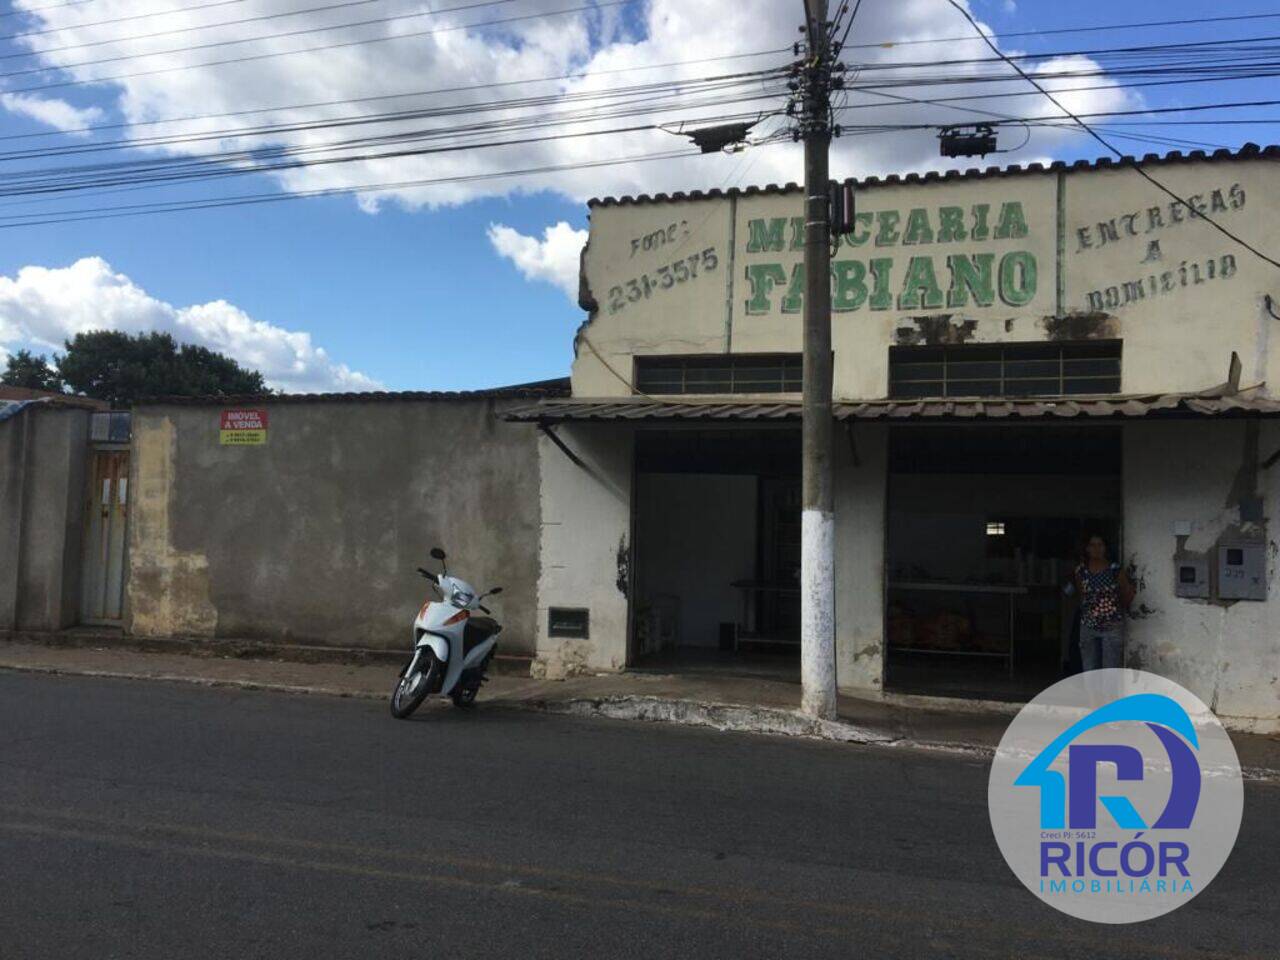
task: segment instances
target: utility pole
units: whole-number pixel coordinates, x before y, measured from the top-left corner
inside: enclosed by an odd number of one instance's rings
[[[826,0],[805,0],[807,56],[801,69],[802,112],[800,127],[805,147],[805,208],[802,448],[801,641],[802,712],[815,717],[830,719],[836,717],[833,455],[832,389],[833,385],[830,292],[829,149],[831,137],[830,111],[831,55]]]

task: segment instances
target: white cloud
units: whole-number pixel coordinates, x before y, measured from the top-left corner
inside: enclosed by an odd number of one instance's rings
[[[199,30],[162,37],[121,37],[120,26],[81,27],[83,8],[18,0],[39,27],[73,28],[22,40],[42,61],[80,79],[167,70],[105,84],[127,122],[274,107],[264,114],[134,128],[129,134],[206,133],[230,128],[450,105],[464,108],[454,116],[250,137],[239,135],[155,149],[192,154],[239,148],[285,145],[319,150],[317,157],[369,150],[369,145],[331,149],[337,139],[382,137],[515,115],[480,111],[483,102],[558,93],[581,94],[655,81],[729,74],[785,62],[789,53],[672,67],[666,64],[778,48],[795,36],[800,4],[768,0],[647,0],[645,4],[410,37],[415,32],[546,12],[545,0],[532,0],[299,36],[84,66],[75,63],[389,16],[424,13],[421,0],[386,0],[376,9],[331,10],[261,21],[242,31]],[[577,202],[596,195],[679,190],[801,178],[801,151],[794,144],[758,148],[736,157],[716,155],[573,170],[556,174],[375,190],[360,197],[368,211],[391,199],[412,209],[548,188]],[[282,188],[297,191],[460,176],[485,176],[506,170],[627,157],[680,148],[685,141],[655,129],[541,142],[544,130],[506,135],[521,142],[499,148],[318,166],[272,173]],[[858,79],[902,79],[890,93],[914,97],[970,95],[981,98],[1017,90],[1022,81],[933,86],[918,81],[937,74],[983,76],[1010,72],[1000,65],[934,66],[939,59],[988,58],[991,52],[977,38],[971,41],[850,48],[847,61],[863,68]],[[946,168],[931,129],[875,134],[851,129],[833,148],[832,171],[836,177]],[[864,4],[849,42],[917,41],[965,36],[970,26],[939,0]],[[972,123],[985,109],[1022,116],[1047,112],[1043,98],[974,99],[963,105],[920,106],[869,94],[854,94],[845,125]],[[682,109],[679,97],[650,116],[577,122],[576,132],[776,108],[776,99]],[[1052,156],[1080,134],[1038,128],[1024,150],[1000,157],[1011,162]],[[233,16],[223,8],[170,12],[138,28],[169,30],[217,23]],[[381,37],[401,39],[214,66],[209,61]],[[1113,88],[1075,95],[1078,109],[1138,99]],[[135,13],[136,0],[94,0],[94,21]],[[247,0],[235,6],[235,19],[281,13],[280,0]],[[482,84],[499,86],[377,101],[365,98]],[[585,72],[581,79],[512,85],[510,81]],[[283,105],[352,100],[360,103],[293,110]],[[201,190],[239,192],[244,185],[232,178]],[[891,62],[922,63],[908,72],[885,72]],[[544,118],[568,107],[550,104],[532,112]],[[70,50],[52,48],[101,41],[100,45]],[[424,143],[420,139],[391,145],[394,150]],[[1088,80],[1070,85],[1100,85],[1106,80]],[[45,74],[20,80],[45,83]]]
[[[194,343],[231,356],[243,365],[261,372],[272,387],[292,392],[356,391],[380,389],[380,383],[331,359],[324,349],[314,345],[309,333],[289,330],[248,316],[243,310],[223,300],[181,307],[156,299],[100,257],[87,257],[63,268],[23,267],[14,277],[0,276],[0,349],[30,345],[40,349],[60,349],[63,340],[88,330],[159,331],[170,333],[181,342]]]
[[[100,122],[103,116],[103,111],[96,107],[78,108],[60,99],[39,97],[21,94],[0,94],[0,104],[9,112],[29,118],[64,132],[72,132],[79,136],[88,136],[81,128]]]
[[[545,281],[559,287],[572,302],[577,303],[580,255],[588,236],[588,230],[573,229],[567,222],[561,221],[544,229],[542,239],[522,234],[513,228],[502,224],[490,224],[488,231],[489,240],[499,255],[511,260],[523,276],[530,281]]]

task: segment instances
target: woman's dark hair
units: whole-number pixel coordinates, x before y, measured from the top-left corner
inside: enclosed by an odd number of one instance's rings
[[[1085,537],[1082,543],[1082,555],[1087,556],[1088,545],[1095,538],[1101,541],[1104,549],[1104,553],[1109,559],[1110,551],[1110,544],[1107,536],[1099,532],[1092,532]]]

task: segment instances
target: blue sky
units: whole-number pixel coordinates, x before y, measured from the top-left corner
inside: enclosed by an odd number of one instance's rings
[[[390,389],[467,389],[564,375],[571,361],[571,338],[583,315],[565,294],[563,249],[557,253],[561,283],[495,248],[489,225],[503,223],[535,245],[549,226],[586,227],[586,195],[721,184],[735,172],[744,183],[798,176],[797,154],[783,147],[760,147],[779,154],[746,163],[730,157],[606,169],[581,177],[563,176],[548,190],[545,178],[491,185],[473,197],[409,194],[384,198],[373,213],[348,196],[119,219],[0,230],[0,350],[57,343],[60,332],[95,324],[131,329],[177,324],[252,363],[252,339],[304,333],[329,359],[287,385],[294,389],[341,389],[376,383]],[[484,63],[489,41],[552,75],[559,64],[588,69],[611,57],[660,57],[666,53],[647,33],[651,8],[643,3],[589,20],[580,39],[506,32],[478,34],[472,56]],[[1057,3],[972,0],[971,10],[997,34],[1119,22],[1271,12],[1260,2],[1207,5],[1183,0]],[[184,113],[207,96],[220,103],[280,104],[258,89],[246,95],[235,91],[237,64],[208,69],[202,89],[170,99],[161,77],[140,92],[116,84],[82,85],[36,94],[100,112],[97,123]],[[1280,18],[1206,27],[1149,27],[1118,32],[999,39],[1002,49],[1040,54],[1097,47],[1280,35]],[[942,0],[865,0],[854,39],[881,40],[884,28],[903,35],[962,36],[968,27]],[[936,165],[932,132],[898,134],[889,144],[842,143],[832,173],[887,172],[893,156]],[[90,0],[65,10],[0,19],[3,34],[94,19],[193,5],[190,0]],[[1277,87],[1270,79],[1144,88],[1141,101],[1151,107],[1272,98]],[[255,175],[150,194],[61,200],[53,207],[69,209],[103,203],[279,191],[316,185]],[[1280,141],[1280,123],[1130,129],[1230,146]],[[1096,157],[1102,149],[1083,135],[1036,133],[1026,150],[1010,159]],[[758,17],[723,23],[718,49],[748,51],[772,45],[775,37],[760,35]],[[49,131],[51,126],[0,109],[0,137]],[[800,1],[765,3],[771,23],[799,20]],[[453,158],[451,172],[473,163],[520,164],[518,148],[494,158]],[[122,36],[122,26],[63,32],[77,42]],[[305,0],[241,0],[275,12],[313,5]],[[1216,113],[1237,119],[1280,117],[1280,106]],[[70,74],[51,70],[1,83],[53,82]],[[150,100],[142,113],[122,113],[122,94]],[[15,142],[27,146],[95,141],[58,136]],[[397,89],[414,89],[414,68],[397,65]],[[59,272],[89,257],[103,263],[74,277]],[[336,380],[326,363],[356,370],[364,379]],[[81,59],[99,58],[116,47],[104,44],[74,52]],[[912,57],[953,55],[936,45],[912,48]],[[210,22],[233,17],[234,5],[200,13]],[[1127,153],[1172,149],[1114,140]],[[572,156],[608,155],[611,146],[597,142]],[[526,0],[525,9],[560,9],[573,4]],[[0,72],[38,62],[32,57],[0,61]],[[177,47],[203,35],[196,31],[158,42]],[[22,41],[6,41],[0,53],[27,53]],[[413,168],[412,176],[433,175],[430,160]],[[224,302],[228,306],[189,313],[186,308]],[[350,11],[347,17],[375,16],[368,7]],[[26,7],[49,6],[49,0],[27,0]],[[68,62],[46,53],[41,63]],[[386,181],[385,168],[366,182]],[[695,51],[711,42],[693,37]],[[931,117],[963,118],[935,110]],[[877,123],[894,115],[878,110]]]

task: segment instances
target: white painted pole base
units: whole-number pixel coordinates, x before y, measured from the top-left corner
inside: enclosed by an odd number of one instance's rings
[[[806,508],[802,513],[801,571],[800,581],[802,712],[817,718],[834,719],[837,713],[834,626],[834,517],[832,513]]]

